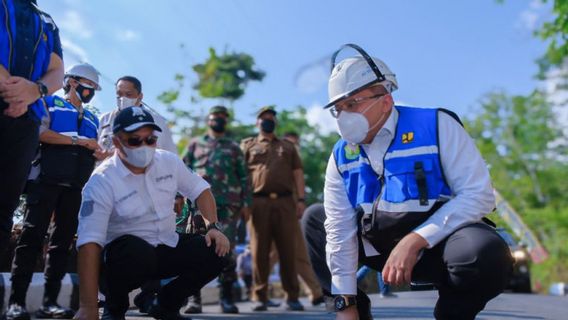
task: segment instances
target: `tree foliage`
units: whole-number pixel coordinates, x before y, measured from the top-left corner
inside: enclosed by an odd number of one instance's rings
[[[254,58],[248,54],[242,53],[225,53],[219,56],[213,48],[209,49],[210,56],[204,63],[194,65],[193,70],[197,73],[199,81],[195,84],[194,89],[198,90],[199,94],[203,97],[208,98],[224,98],[233,101],[238,99],[244,94],[246,86],[250,81],[260,81],[266,76],[264,72],[255,68]]]
[[[553,203],[558,205],[565,204],[566,199],[554,197],[564,190],[564,184],[559,181],[553,185],[548,177],[551,172],[565,165],[562,161],[565,148],[565,138],[553,112],[550,104],[543,93],[536,91],[526,97],[522,96],[509,97],[503,92],[489,94],[482,103],[480,112],[475,119],[466,122],[469,131],[476,140],[481,151],[489,165],[497,188],[504,194],[507,199],[516,199],[514,204],[523,207],[542,207]]]
[[[561,67],[568,56],[568,0],[554,0],[553,9],[554,18],[550,21],[544,22],[541,28],[536,31],[537,35],[542,39],[548,42],[548,47],[546,52],[543,57],[538,61],[541,68],[542,75],[552,67]],[[547,2],[546,0],[542,2]]]

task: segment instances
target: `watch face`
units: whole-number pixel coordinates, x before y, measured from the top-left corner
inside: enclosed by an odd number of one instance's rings
[[[345,301],[343,297],[337,297],[335,301],[335,308],[340,311],[344,309],[345,307]]]

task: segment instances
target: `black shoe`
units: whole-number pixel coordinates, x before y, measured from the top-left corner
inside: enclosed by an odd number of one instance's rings
[[[239,309],[238,308],[233,302],[228,299],[220,299],[220,304],[222,312],[222,313],[233,314],[237,314],[239,313]]]
[[[35,317],[41,319],[72,319],[75,313],[73,310],[63,307],[55,303],[52,304],[44,305],[37,311],[36,310]]]
[[[160,305],[157,298],[155,298],[149,309],[149,315],[156,319],[163,320],[191,320],[190,317],[183,316],[179,313],[179,309],[171,310],[166,309],[161,306]]]
[[[267,303],[261,302],[255,302],[252,307],[252,311],[267,311]]]
[[[202,313],[201,296],[190,296],[183,312],[186,314],[198,314]]]
[[[274,302],[274,301],[269,299],[266,303],[267,307],[275,308],[280,307],[281,303]]]
[[[142,292],[140,292],[135,296],[133,300],[134,304],[139,310],[140,313],[147,314],[152,303],[155,297],[155,294],[149,294]]]
[[[105,307],[103,310],[103,312],[100,319],[103,320],[125,320],[125,315],[124,313],[120,314],[116,314],[112,313]]]
[[[13,303],[9,305],[7,310],[2,317],[2,320],[30,320],[30,315],[24,306],[16,303]]]
[[[324,300],[324,296],[323,295],[319,297],[311,300],[311,302],[312,306],[317,306],[325,302]]]
[[[293,311],[304,311],[304,308],[302,304],[297,300],[290,300],[286,302],[286,310]]]

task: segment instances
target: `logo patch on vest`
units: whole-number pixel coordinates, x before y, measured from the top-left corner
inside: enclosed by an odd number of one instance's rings
[[[348,160],[353,160],[359,157],[360,153],[360,149],[359,145],[346,144],[344,148],[345,152],[345,155]]]
[[[409,132],[407,133],[403,133],[402,136],[402,142],[403,144],[410,143],[413,141],[414,137],[414,133],[413,132]]]
[[[54,104],[59,107],[63,107],[64,105],[63,101],[62,101],[58,99],[54,99]]]

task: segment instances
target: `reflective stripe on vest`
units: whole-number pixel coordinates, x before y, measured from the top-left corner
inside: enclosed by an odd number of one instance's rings
[[[333,151],[339,173],[343,178],[349,200],[354,209],[359,205],[373,203],[380,193],[381,198],[378,204],[378,209],[382,211],[397,212],[428,212],[437,201],[449,199],[452,195],[443,175],[439,155],[437,121],[437,109],[427,109],[396,106],[399,115],[395,135],[384,157],[384,172],[378,174],[373,171],[368,158],[361,146],[349,144],[343,140],[337,142]]]

